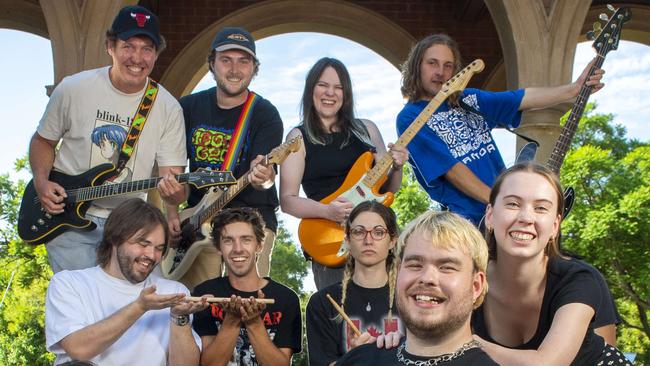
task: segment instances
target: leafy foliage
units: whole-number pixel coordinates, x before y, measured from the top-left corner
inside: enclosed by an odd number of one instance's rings
[[[410,165],[404,166],[404,172],[400,189],[396,194],[394,202],[391,206],[396,213],[399,227],[404,228],[410,222],[422,213],[430,209],[437,207],[437,204],[433,203],[426,192],[425,192],[417,181]]]
[[[308,364],[305,322],[304,316],[306,307],[310,294],[304,292],[303,287],[304,280],[307,275],[307,269],[308,263],[296,245],[291,239],[291,236],[284,226],[282,222],[279,222],[277,234],[272,255],[271,270],[270,276],[276,281],[281,283],[287,286],[296,292],[300,298],[302,323],[302,347],[303,351],[299,354],[293,356],[292,365],[297,366],[305,366]]]
[[[563,223],[564,246],[597,267],[605,276],[614,295],[618,300],[624,323],[619,336],[621,348],[627,352],[641,353],[643,362],[650,362],[650,324],[648,320],[650,313],[650,260],[650,164],[650,145],[636,140],[627,140],[624,126],[613,124],[613,115],[593,114],[594,105],[590,104],[582,120],[561,171],[562,185],[575,187],[577,197],[571,214]]]
[[[17,211],[24,187],[24,182],[20,181],[15,183],[10,180],[8,174],[0,175],[0,283],[3,293],[2,301],[0,305],[0,365],[52,365],[53,355],[45,350],[44,318],[45,294],[49,280],[52,274],[48,263],[44,246],[29,246],[18,238],[14,223],[17,221]],[[24,168],[24,159],[17,162],[17,168]]]

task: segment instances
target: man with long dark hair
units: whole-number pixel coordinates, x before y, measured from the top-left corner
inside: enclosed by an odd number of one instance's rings
[[[56,354],[55,365],[72,360],[89,361],[102,365],[198,365],[201,340],[192,330],[189,315],[206,307],[206,302],[190,302],[183,300],[189,292],[181,283],[164,279],[152,273],[168,246],[170,236],[166,219],[158,209],[137,198],[125,202],[116,208],[108,218],[97,253],[98,266],[79,270],[58,272],[51,280],[46,297],[46,345],[48,350]]]

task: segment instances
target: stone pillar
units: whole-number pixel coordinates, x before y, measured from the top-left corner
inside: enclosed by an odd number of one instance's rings
[[[74,0],[39,0],[45,18],[52,46],[54,70],[54,84],[60,82],[63,77],[82,71],[107,65],[111,62],[105,48],[105,33],[112,23],[113,18],[123,6],[138,3],[134,0],[86,0],[82,1]]]
[[[591,0],[484,0],[494,20],[503,49],[508,88],[556,86],[571,82],[574,55],[577,42],[591,3]],[[536,139],[541,144],[536,160],[546,163],[560,132],[559,119],[571,107],[571,103],[564,103],[555,107],[524,113],[521,126],[517,131]],[[517,148],[523,146],[524,140],[518,139]]]

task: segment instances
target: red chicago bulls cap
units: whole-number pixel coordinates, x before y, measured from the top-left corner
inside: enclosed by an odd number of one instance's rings
[[[157,48],[160,44],[161,39],[159,21],[157,16],[147,9],[141,6],[128,6],[121,9],[112,24],[111,29],[116,35],[120,39],[125,41],[134,36],[139,35],[145,35],[152,39]]]

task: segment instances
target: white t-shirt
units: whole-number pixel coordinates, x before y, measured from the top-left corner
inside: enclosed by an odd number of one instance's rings
[[[108,163],[117,163],[118,156],[146,87],[139,92],[131,94],[124,93],[115,88],[109,78],[109,66],[78,73],[67,77],[55,88],[37,130],[40,136],[53,141],[63,140],[54,160],[54,169],[69,175],[78,175],[98,165]],[[186,150],[184,120],[181,107],[171,94],[160,85],[158,94],[135,149],[126,167],[117,181],[141,180],[150,178],[155,161],[160,167],[186,165]],[[133,196],[145,198],[144,193],[127,196],[117,196],[94,201],[88,213],[102,217],[107,217],[111,210],[124,200]]]
[[[52,278],[47,291],[45,325],[47,350],[56,354],[55,365],[71,360],[58,342],[68,335],[85,327],[103,320],[137,299],[143,289],[155,284],[157,294],[185,293],[189,295],[188,289],[179,282],[164,279],[153,273],[143,282],[136,284],[111,276],[98,266],[80,270],[58,272]],[[149,310],[140,318],[114,343],[104,352],[90,361],[102,366],[107,365],[140,365],[145,366],[166,365],[170,333],[170,309]],[[200,337],[192,330],[196,344],[201,348]]]

